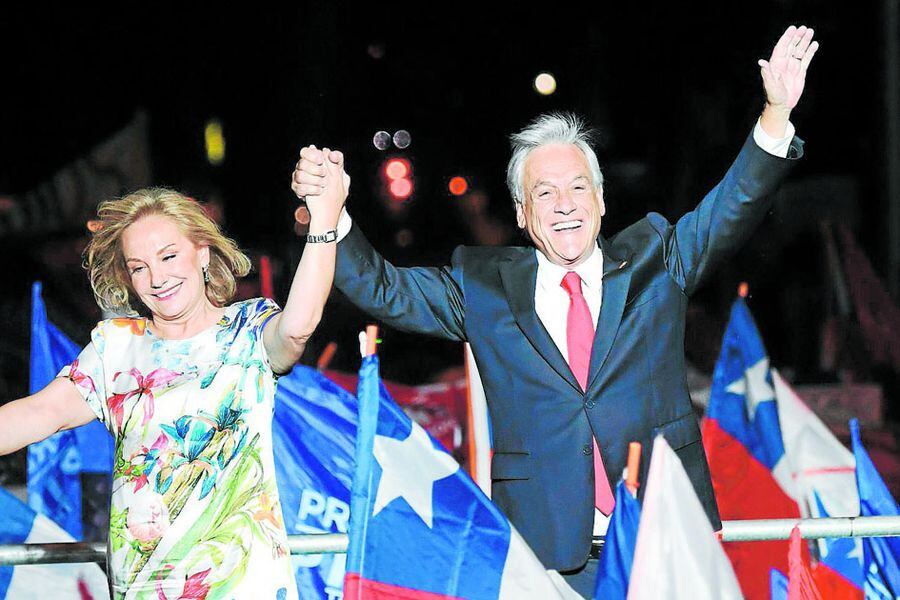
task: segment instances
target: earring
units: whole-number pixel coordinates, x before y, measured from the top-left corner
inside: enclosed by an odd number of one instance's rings
[[[207,264],[202,267],[203,279],[205,283],[209,283],[210,279],[209,274],[209,265]]]

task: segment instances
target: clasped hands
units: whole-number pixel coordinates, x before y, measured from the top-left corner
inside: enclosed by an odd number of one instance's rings
[[[310,212],[311,225],[321,222],[329,229],[333,229],[336,225],[349,193],[350,179],[344,169],[344,157],[340,151],[325,149],[318,149],[313,144],[302,149],[291,178],[291,188],[300,200],[305,202]]]

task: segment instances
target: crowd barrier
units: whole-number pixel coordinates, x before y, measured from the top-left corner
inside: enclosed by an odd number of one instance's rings
[[[782,540],[788,539],[794,526],[799,525],[801,536],[805,539],[900,536],[900,516],[798,519],[748,520],[724,521],[719,537],[724,542]],[[107,548],[105,542],[70,542],[45,544],[18,544],[0,545],[0,565],[24,565],[90,562],[105,564]],[[346,553],[348,542],[347,534],[332,533],[324,534],[293,535],[288,537],[288,545],[293,555]]]

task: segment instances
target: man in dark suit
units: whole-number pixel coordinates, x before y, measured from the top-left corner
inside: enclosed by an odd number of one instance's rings
[[[766,199],[802,152],[802,142],[794,137],[789,115],[802,94],[806,70],[817,48],[811,29],[789,27],[767,61],[759,61],[767,102],[754,131],[721,182],[694,209],[673,225],[654,212],[607,240],[598,234],[605,209],[600,168],[580,121],[570,114],[545,114],[514,136],[507,180],[515,203],[518,225],[527,231],[534,247],[458,247],[444,268],[397,268],[382,259],[347,216],[332,237],[339,240],[335,284],[362,309],[393,327],[470,343],[485,387],[493,432],[492,497],[547,567],[559,570],[580,594],[591,595],[596,562],[591,537],[604,533],[611,502],[610,491],[625,467],[627,443],[634,440],[644,445],[641,480],[646,477],[653,437],[662,433],[681,460],[715,529],[721,527],[707,464],[685,382],[684,327],[688,298],[705,277],[744,242],[770,207]],[[343,162],[339,152],[304,148],[291,185],[298,195],[343,193],[344,185],[331,185],[324,177],[323,161]]]

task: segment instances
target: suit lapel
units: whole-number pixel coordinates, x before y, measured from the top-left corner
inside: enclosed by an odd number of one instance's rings
[[[593,385],[598,376],[600,371],[608,356],[622,317],[629,289],[631,274],[628,261],[624,261],[607,253],[608,244],[600,237],[598,241],[603,252],[604,259],[601,308],[592,349],[589,371],[588,390]]]
[[[519,327],[530,343],[551,367],[576,390],[582,391],[578,383],[564,358],[536,314],[534,301],[537,270],[537,261],[533,251],[527,251],[517,258],[501,264],[499,268],[501,278],[509,305]]]

